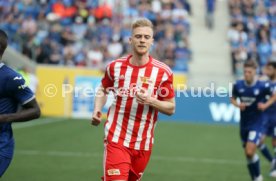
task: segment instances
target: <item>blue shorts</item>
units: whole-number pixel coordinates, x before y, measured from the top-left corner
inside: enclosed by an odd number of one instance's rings
[[[265,119],[266,119],[264,123],[263,135],[264,134],[268,136],[272,136],[270,137],[276,138],[276,114],[266,114]]]
[[[0,176],[1,178],[9,166],[11,162],[12,158],[11,158],[0,156]]]
[[[259,145],[262,135],[262,131],[260,130],[255,130],[251,129],[253,130],[240,130],[240,134],[241,140],[243,144],[243,147],[245,147],[245,145],[247,142],[251,142],[257,145]]]

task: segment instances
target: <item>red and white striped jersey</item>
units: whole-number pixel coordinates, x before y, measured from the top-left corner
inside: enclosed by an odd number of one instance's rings
[[[152,148],[154,133],[154,129],[157,121],[158,111],[150,106],[137,103],[135,96],[135,93],[142,88],[148,91],[149,95],[157,97],[159,100],[166,99],[170,99],[174,97],[173,82],[173,74],[169,67],[163,63],[150,57],[148,63],[142,66],[135,66],[129,63],[130,55],[127,57],[121,58],[111,62],[107,67],[102,82],[103,88],[111,90],[114,94],[115,98],[107,114],[107,120],[105,123],[105,140],[111,143],[111,141],[129,148],[137,150],[149,150]]]

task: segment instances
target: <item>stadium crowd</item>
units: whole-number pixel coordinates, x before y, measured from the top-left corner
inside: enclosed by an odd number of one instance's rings
[[[231,24],[230,28],[228,32],[228,39],[230,43],[231,48],[232,68],[234,74],[238,77],[242,76],[243,63],[248,60],[253,60],[257,61],[260,67],[258,71],[260,74],[264,65],[269,61],[276,61],[276,0],[229,0],[229,10],[230,14]]]
[[[191,13],[191,8],[187,0],[111,0],[16,0],[2,0],[0,3],[0,28],[8,33],[10,46],[39,63],[40,64],[52,64],[70,66],[81,66],[102,69],[109,61],[124,55],[128,50],[128,38],[131,33],[130,27],[132,20],[140,16],[146,17],[152,21],[155,27],[155,43],[152,48],[151,53],[154,57],[163,61],[176,71],[188,71],[188,63],[191,58],[191,51],[189,45],[190,24],[188,18]]]

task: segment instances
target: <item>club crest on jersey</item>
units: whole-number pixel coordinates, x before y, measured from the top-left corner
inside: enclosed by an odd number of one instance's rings
[[[125,79],[124,75],[120,75],[119,80],[124,80]]]
[[[259,93],[259,89],[255,89],[254,91],[254,95],[259,95],[260,91]]]
[[[149,78],[151,77],[140,77],[140,81],[145,84],[151,84],[154,82]]]

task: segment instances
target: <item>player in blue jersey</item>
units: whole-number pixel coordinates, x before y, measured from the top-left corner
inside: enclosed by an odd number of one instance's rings
[[[5,65],[5,64],[0,62],[0,177],[2,176],[8,167],[13,157],[14,143],[12,128],[11,126],[12,122],[22,122],[37,118],[40,116],[40,109],[37,103],[34,95],[30,89],[25,85],[25,82],[21,75]],[[4,31],[0,30],[0,61],[2,57],[7,46],[8,38]]]
[[[275,163],[276,157],[276,103],[273,103],[265,112],[266,119],[265,123],[264,132],[264,136],[262,142],[263,144],[264,142],[265,135],[266,136],[272,137],[272,145],[274,149],[274,159],[271,172],[270,171],[270,176],[272,177],[276,177],[276,161]],[[276,62],[269,62],[266,66],[266,70],[265,72],[270,81],[271,89],[271,91],[275,93],[276,91]],[[271,161],[273,159],[271,155],[270,157]]]
[[[244,79],[236,82],[233,87],[233,97],[231,97],[231,103],[240,109],[241,120],[240,121],[240,134],[244,149],[246,157],[248,161],[248,169],[251,177],[253,181],[262,181],[263,179],[260,172],[260,163],[258,155],[256,153],[257,146],[258,146],[260,141],[263,129],[264,112],[268,107],[274,103],[276,99],[275,95],[271,96],[271,92],[270,86],[269,82],[259,81],[256,75],[257,64],[253,61],[247,61],[244,65]],[[263,102],[268,95],[272,97],[265,102]]]

